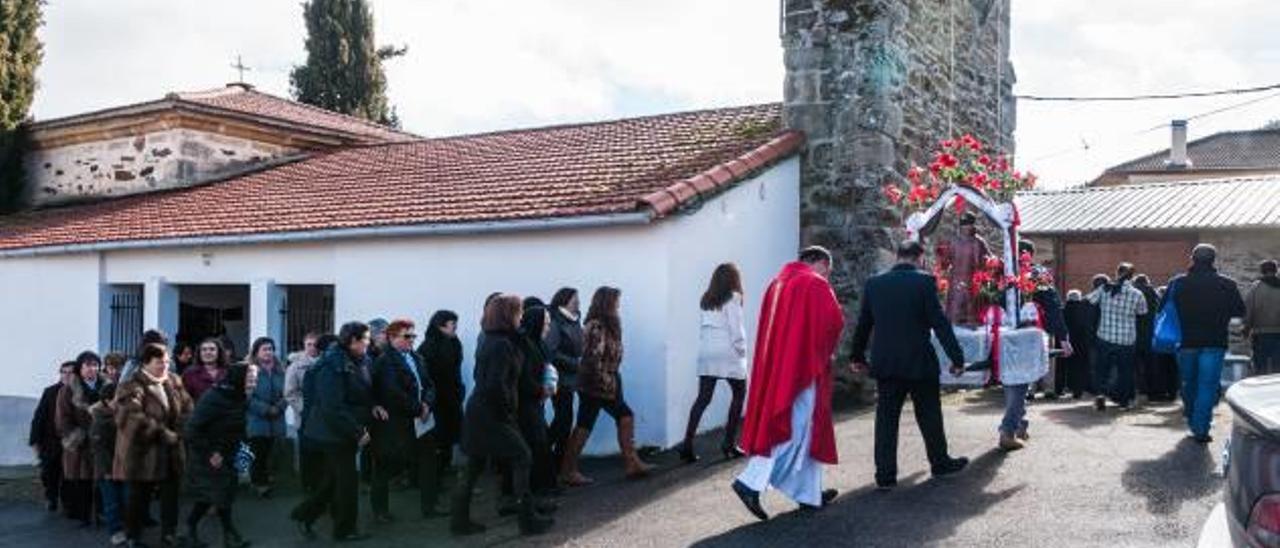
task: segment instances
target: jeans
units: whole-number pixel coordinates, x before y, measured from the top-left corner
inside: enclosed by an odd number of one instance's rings
[[[125,490],[123,482],[106,479],[98,479],[98,486],[102,501],[102,511],[109,535],[115,535],[123,530],[123,523],[121,518],[122,510],[125,504]]]
[[[1252,340],[1253,362],[1253,375],[1260,375],[1280,373],[1280,334],[1255,334]]]
[[[1196,349],[1180,349],[1178,353],[1178,361],[1182,383],[1181,397],[1191,433],[1198,436],[1208,435],[1213,409],[1217,402],[1220,386],[1221,375],[1226,349],[1222,348],[1198,348]]]
[[[1097,343],[1098,352],[1093,381],[1095,397],[1108,396],[1119,405],[1126,406],[1130,404],[1134,397],[1134,362],[1136,358],[1136,350],[1134,345],[1118,345],[1099,339]],[[1115,375],[1114,382],[1110,379]]]
[[[1030,386],[1029,384],[1021,384],[1017,385],[1007,385],[1003,387],[1005,403],[1005,413],[999,427],[1001,433],[1012,435],[1021,430],[1025,430],[1029,423],[1025,420],[1026,408],[1026,395]]]

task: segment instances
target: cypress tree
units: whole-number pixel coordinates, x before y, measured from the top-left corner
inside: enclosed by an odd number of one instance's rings
[[[399,122],[385,95],[387,81],[381,62],[406,54],[407,48],[390,46],[378,47],[375,42],[372,12],[365,0],[311,0],[302,4],[308,34],[305,44],[307,59],[305,64],[295,66],[290,76],[294,96],[299,102],[397,127]]]
[[[35,72],[42,59],[42,45],[37,36],[37,30],[43,24],[42,11],[44,0],[0,0],[0,212],[11,211],[19,207],[23,191],[23,177],[22,162],[25,145],[25,128],[23,124],[27,119],[36,88]]]

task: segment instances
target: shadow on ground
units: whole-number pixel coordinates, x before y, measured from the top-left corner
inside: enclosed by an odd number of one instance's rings
[[[1005,454],[993,449],[974,460],[966,471],[954,478],[925,480],[917,483],[905,482],[893,492],[879,493],[868,487],[839,497],[830,506],[818,513],[793,512],[777,516],[767,522],[756,522],[701,541],[692,546],[704,548],[795,545],[798,538],[806,538],[809,545],[919,546],[938,542],[951,537],[957,527],[1015,495],[1026,486],[1020,485],[993,492],[986,491],[1004,462]]]

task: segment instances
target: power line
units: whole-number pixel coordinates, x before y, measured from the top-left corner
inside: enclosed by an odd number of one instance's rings
[[[1244,88],[1238,88],[1208,91],[1159,94],[1149,94],[1125,96],[1058,96],[1018,95],[1014,96],[1019,100],[1065,102],[1111,102],[1149,100],[1161,100],[1245,94],[1280,89],[1280,83]]]

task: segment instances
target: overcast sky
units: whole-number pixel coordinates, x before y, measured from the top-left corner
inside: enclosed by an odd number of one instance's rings
[[[781,100],[782,74],[776,0],[372,0],[380,43],[409,45],[409,56],[389,62],[390,96],[408,130],[430,136]],[[298,0],[222,0],[214,4],[189,0],[49,0],[43,37],[46,51],[33,115],[46,118],[158,98],[168,92],[213,88],[237,79],[231,64],[239,54],[252,69],[245,79],[271,94],[288,95],[287,70],[303,59],[304,26]],[[1014,0],[1012,50],[1019,94],[1062,95],[1132,94],[1239,87],[1280,82],[1280,39],[1273,30],[1280,19],[1280,2],[1261,0],[1124,0]],[[1037,172],[1051,186],[1075,185],[1092,178],[1109,165],[1167,146],[1169,119],[1187,117],[1267,96],[1263,94],[1205,99],[1116,104],[1018,103],[1018,163]],[[1189,122],[1191,139],[1227,129],[1252,129],[1280,116],[1280,95],[1260,102]]]

